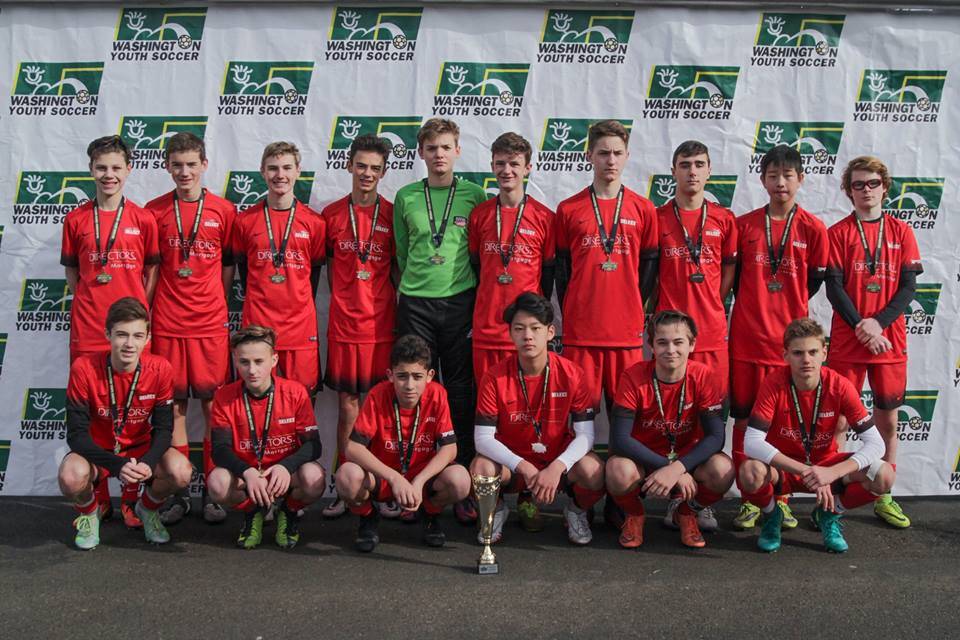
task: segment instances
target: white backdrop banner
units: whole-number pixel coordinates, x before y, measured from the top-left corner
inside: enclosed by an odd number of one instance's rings
[[[832,225],[851,208],[838,186],[843,165],[858,154],[873,153],[886,161],[895,179],[885,209],[914,227],[926,268],[906,317],[911,355],[906,403],[900,412],[898,494],[960,494],[960,328],[957,323],[960,304],[959,220],[947,211],[956,200],[960,163],[948,132],[959,128],[960,15],[932,13],[784,13],[731,9],[565,9],[540,6],[360,6],[265,3],[179,6],[15,5],[0,9],[0,121],[0,492],[5,495],[56,494],[56,466],[66,451],[64,418],[71,299],[59,261],[61,225],[66,213],[95,193],[87,172],[86,144],[95,137],[119,132],[136,151],[135,167],[126,194],[140,204],[173,187],[162,167],[163,142],[177,131],[192,131],[206,139],[210,157],[207,185],[244,207],[263,197],[266,188],[257,171],[263,145],[275,140],[292,140],[303,150],[303,172],[296,195],[318,209],[349,191],[344,155],[352,139],[368,131],[388,137],[395,145],[382,192],[390,198],[400,186],[426,174],[416,155],[416,132],[424,117],[449,116],[462,126],[460,175],[495,191],[488,146],[497,135],[512,129],[532,141],[536,153],[528,190],[551,207],[587,184],[592,170],[584,155],[588,125],[597,119],[618,118],[633,130],[625,182],[660,205],[673,195],[670,156],[677,143],[695,137],[710,146],[713,172],[708,196],[742,214],[767,202],[758,175],[761,154],[778,142],[798,146],[810,172],[800,194],[802,204]],[[326,390],[317,401],[328,469],[335,445],[336,395]],[[829,328],[830,307],[821,291],[813,306],[815,316]],[[203,437],[199,413],[192,410],[191,441]],[[321,284],[320,323],[325,334],[327,291]],[[230,321],[238,325],[241,303],[234,290]]]

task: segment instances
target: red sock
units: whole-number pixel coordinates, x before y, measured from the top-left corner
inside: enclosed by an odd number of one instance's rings
[[[285,498],[285,503],[288,510],[292,512],[296,512],[306,508],[307,504],[300,500],[291,497]]]
[[[443,508],[434,503],[431,499],[425,497],[422,501],[422,505],[426,513],[430,515],[437,515],[442,512]]]
[[[339,451],[337,457],[337,470],[341,466],[347,461],[345,455],[342,451]]]
[[[233,509],[239,511],[244,512],[248,512],[253,510],[256,506],[252,499],[247,498],[242,501],[233,507]]]
[[[209,437],[203,441],[203,463],[204,477],[208,476],[215,466],[212,459],[212,443]]]
[[[150,511],[156,510],[163,506],[164,500],[162,499],[158,500],[153,497],[149,489],[146,489],[143,493],[140,499],[144,507]]]
[[[86,504],[74,504],[74,506],[79,513],[86,515],[90,514],[96,511],[98,506],[98,501],[96,493],[90,499]]]
[[[133,483],[131,484],[122,484],[122,496],[121,498],[123,502],[134,503],[138,500],[140,486],[139,483]]]
[[[615,503],[622,508],[627,515],[643,516],[645,512],[643,503],[640,494],[639,484],[638,487],[624,495],[611,495]]]
[[[774,492],[773,485],[768,482],[757,492],[752,494],[744,494],[744,498],[749,502],[762,509],[769,505],[774,499]]]
[[[189,459],[190,449],[189,444],[185,444],[183,445],[173,445],[173,448],[183,455]]]
[[[584,510],[592,508],[605,494],[605,489],[593,490],[589,489],[578,484],[573,484],[574,500],[578,507]]]
[[[98,504],[110,505],[111,499],[109,491],[109,484],[107,478],[100,478],[94,488],[94,497],[96,498],[95,502]]]
[[[373,513],[373,505],[371,500],[367,500],[359,506],[348,505],[349,511],[355,515],[362,517],[367,517]]]
[[[785,504],[788,504],[790,496],[790,494],[783,494],[785,495],[780,495],[776,496],[777,501],[781,502]]]
[[[693,508],[703,508],[711,506],[723,498],[722,494],[719,494],[706,487],[703,483],[698,483],[698,490],[694,497],[693,504]]]
[[[854,509],[874,501],[878,496],[864,488],[860,482],[847,484],[840,498],[840,502],[844,510]]]

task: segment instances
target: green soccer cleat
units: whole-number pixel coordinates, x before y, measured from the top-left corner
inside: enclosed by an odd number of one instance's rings
[[[149,509],[143,506],[142,501],[138,500],[134,508],[136,514],[143,524],[143,530],[146,541],[152,544],[164,544],[170,542],[170,537],[169,533],[162,522],[158,511]]]
[[[748,502],[743,502],[737,515],[733,521],[734,527],[741,530],[747,530],[753,528],[756,524],[761,514],[760,508]]]
[[[275,540],[276,544],[283,550],[292,550],[299,541],[300,536],[299,529],[299,518],[296,511],[287,510],[286,503],[277,511]]]
[[[757,546],[762,550],[769,553],[777,552],[781,545],[781,531],[783,520],[783,511],[775,507],[769,514],[764,514],[761,520],[761,531],[757,541]]]
[[[841,521],[842,515],[830,511],[826,511],[819,507],[814,511],[818,513],[815,518],[819,525],[822,535],[824,545],[828,552],[835,553],[843,553],[847,551],[849,547],[842,534],[843,525]]]
[[[788,503],[783,501],[777,500],[777,506],[783,513],[782,529],[795,529],[798,525],[798,521]]]
[[[260,544],[262,540],[264,521],[264,511],[261,509],[255,509],[245,513],[243,526],[237,540],[237,546],[247,550],[255,549]]]
[[[881,496],[874,502],[874,514],[892,527],[903,529],[909,527],[911,523],[909,518],[904,514],[899,504],[893,500],[889,493]]]
[[[99,509],[87,514],[81,514],[72,522],[76,529],[75,544],[79,550],[91,550],[98,546],[100,539],[99,534],[100,520]]]

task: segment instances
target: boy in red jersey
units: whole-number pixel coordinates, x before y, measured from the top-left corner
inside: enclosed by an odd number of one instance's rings
[[[166,168],[176,185],[174,190],[151,201],[145,207],[155,215],[158,228],[161,262],[158,282],[153,302],[153,352],[167,359],[174,370],[174,425],[172,446],[188,457],[189,453],[186,415],[189,397],[199,398],[205,421],[203,477],[213,468],[210,457],[209,420],[214,390],[229,380],[229,354],[227,320],[227,294],[235,275],[230,245],[236,210],[232,203],[208,191],[201,183],[208,164],[203,140],[191,133],[182,132],[170,137],[165,146]],[[189,495],[185,490],[161,513],[164,524],[175,524],[191,511]],[[204,496],[203,518],[208,522],[222,522],[227,516],[220,506],[207,500]]]
[[[391,149],[388,141],[373,135],[362,135],[353,141],[349,150],[347,168],[352,177],[352,190],[350,194],[324,208],[321,214],[326,224],[326,251],[330,262],[327,273],[331,293],[328,323],[326,386],[339,392],[339,408],[337,430],[338,463],[343,463],[348,439],[360,410],[360,397],[385,377],[390,364],[390,352],[394,339],[396,291],[391,271],[396,262],[393,232],[393,204],[378,193],[378,184],[385,174]],[[338,517],[346,511],[340,495],[322,511],[325,517]]]
[[[892,486],[896,475],[892,465],[883,462],[884,448],[883,439],[853,385],[842,375],[822,365],[826,355],[824,332],[819,324],[808,318],[799,318],[789,324],[783,337],[785,366],[769,374],[761,386],[749,420],[744,445],[745,453],[750,459],[743,463],[739,471],[741,485],[748,499],[761,507],[764,514],[758,544],[761,550],[773,552],[780,548],[783,512],[775,506],[774,493],[809,492],[817,495],[817,507],[813,513],[814,524],[820,528],[827,551],[841,553],[849,548],[842,535],[839,519],[844,511],[869,503]],[[845,419],[859,435],[862,445],[855,453],[839,453],[835,437],[840,418]]]
[[[71,450],[60,464],[58,479],[62,493],[73,502],[80,514],[74,522],[76,529],[75,545],[81,549],[92,549],[99,544],[100,513],[96,488],[113,476],[126,484],[146,486],[134,509],[142,524],[147,542],[164,544],[171,538],[156,513],[166,498],[189,483],[192,471],[189,460],[170,446],[172,425],[172,370],[167,360],[144,352],[150,333],[148,312],[140,300],[126,296],[113,303],[107,312],[105,323],[110,349],[107,353],[90,353],[77,358],[71,367],[67,396],[67,441]]]
[[[87,148],[90,171],[96,185],[96,197],[67,214],[63,225],[61,263],[64,267],[66,279],[74,296],[71,309],[70,357],[71,364],[80,355],[106,351],[110,347],[102,332],[108,307],[119,298],[127,296],[135,298],[145,305],[152,299],[157,275],[156,265],[160,260],[155,217],[123,196],[123,189],[131,170],[129,149],[119,136],[105,136],[92,141]],[[132,508],[137,496],[133,492],[139,485],[129,482],[121,506],[125,524],[132,529],[142,526]],[[108,519],[112,513],[107,483],[98,483],[98,502],[101,506],[103,519]]]
[[[377,527],[379,516],[371,501],[396,501],[402,509],[412,513],[422,509],[423,541],[430,547],[442,547],[446,537],[438,525],[437,517],[444,507],[462,501],[470,493],[470,479],[465,467],[454,462],[458,450],[445,389],[433,380],[435,372],[430,368],[431,354],[429,345],[419,336],[407,335],[396,340],[391,353],[388,379],[376,385],[366,398],[347,445],[345,462],[336,473],[338,490],[353,512],[362,517],[355,545],[360,552],[371,552],[379,542]]]
[[[553,307],[546,298],[531,292],[524,292],[504,312],[503,317],[516,348],[516,355],[503,360],[488,370],[479,386],[475,443],[478,454],[471,464],[471,475],[500,476],[505,494],[528,489],[537,503],[545,505],[554,502],[558,488],[565,487],[572,499],[564,506],[563,514],[570,542],[581,546],[593,540],[588,514],[603,495],[604,463],[592,450],[594,442],[594,410],[582,370],[570,360],[548,351],[547,343],[554,338]],[[493,520],[493,542],[500,540],[508,512],[506,504],[500,498]]]
[[[211,417],[214,468],[206,478],[210,494],[216,502],[244,513],[244,524],[237,541],[238,546],[245,549],[254,549],[261,543],[265,512],[279,499],[281,507],[277,510],[275,540],[280,549],[293,549],[300,539],[298,512],[321,497],[325,489],[324,470],[317,461],[322,450],[310,396],[302,384],[273,374],[278,358],[275,348],[276,336],[272,329],[251,325],[234,333],[230,340],[234,366],[240,379],[219,388],[215,394]]]
[[[747,423],[758,390],[766,375],[782,366],[782,335],[790,320],[809,316],[808,300],[819,290],[824,278],[829,250],[826,227],[817,217],[798,206],[796,197],[804,178],[802,157],[795,147],[779,145],[767,151],[760,163],[760,179],[770,198],[769,204],[737,218],[738,238],[738,265],[735,304],[731,315],[729,349],[731,362],[730,371],[731,415],[735,418],[732,450],[734,463],[737,470],[746,458],[743,452],[743,439]],[[733,522],[738,529],[751,529],[759,518],[760,508],[744,500]],[[798,523],[786,502],[782,500],[777,504],[784,512],[784,528],[794,528]]]
[[[854,206],[854,212],[829,228],[830,253],[827,275],[827,295],[834,309],[831,331],[829,365],[861,390],[868,375],[874,401],[874,420],[884,440],[886,451],[884,459],[895,467],[898,441],[897,430],[897,415],[904,398],[907,373],[907,345],[904,312],[914,298],[917,277],[923,270],[919,249],[911,227],[902,221],[883,213],[882,206],[891,184],[888,168],[877,157],[863,156],[851,160],[843,172],[842,187]],[[910,520],[889,494],[885,493],[874,504],[875,515],[898,529],[909,527]]]
[[[530,143],[518,134],[510,132],[498,137],[491,146],[492,157],[491,166],[499,187],[498,195],[478,205],[471,214],[468,233],[470,258],[478,277],[477,299],[482,302],[475,307],[473,317],[473,365],[475,381],[481,380],[486,370],[514,353],[515,349],[502,320],[504,310],[521,292],[530,291],[542,294],[549,299],[553,290],[555,246],[554,231],[554,212],[524,192],[524,179],[530,174],[532,149]]]
[[[300,151],[290,142],[274,142],[265,147],[261,162],[261,172],[268,186],[267,197],[238,216],[233,235],[233,252],[245,290],[242,318],[245,325],[254,324],[271,327],[277,332],[278,340],[275,346],[280,375],[304,385],[312,397],[316,393],[320,378],[319,350],[315,295],[326,253],[324,219],[307,205],[296,200],[294,190],[300,171]]]
[[[654,361],[638,363],[626,371],[620,382],[613,412],[610,439],[611,458],[607,461],[607,489],[627,515],[618,542],[625,548],[637,548],[643,543],[644,508],[642,498],[646,496],[666,498],[679,492],[678,505],[670,516],[675,528],[679,528],[682,544],[692,548],[702,548],[706,544],[700,532],[697,513],[719,501],[735,480],[732,462],[721,450],[724,442],[723,406],[725,401],[720,372],[689,358],[695,347],[698,333],[694,319],[681,312],[663,309],[654,316],[646,329],[654,356]]]

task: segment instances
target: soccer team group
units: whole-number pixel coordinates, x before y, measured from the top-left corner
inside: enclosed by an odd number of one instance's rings
[[[268,190],[264,200],[238,214],[233,204],[203,188],[207,159],[203,140],[185,132],[168,139],[165,162],[175,188],[141,208],[123,195],[131,153],[118,135],[96,139],[86,149],[97,196],[65,217],[61,258],[73,298],[67,411],[68,452],[59,469],[59,485],[77,509],[75,545],[85,550],[98,546],[100,522],[112,514],[107,477],[120,479],[122,520],[155,544],[170,541],[167,526],[190,511],[187,398],[199,398],[205,419],[203,518],[218,523],[231,508],[245,515],[238,546],[258,547],[271,517],[280,548],[297,545],[304,509],[323,495],[327,483],[313,402],[321,381],[339,394],[334,502],[322,510],[327,518],[350,511],[359,517],[355,548],[369,553],[377,544],[380,517],[420,521],[424,544],[441,547],[446,539],[437,517],[448,505],[465,525],[478,519],[471,477],[500,477],[503,493],[516,493],[520,526],[532,532],[545,526],[540,509],[565,492],[563,519],[571,544],[590,543],[593,506],[605,496],[604,521],[619,528],[619,545],[634,549],[644,542],[645,497],[669,500],[665,522],[688,548],[705,547],[703,532],[718,528],[713,506],[736,483],[743,497],[734,527],[760,529],[757,546],[768,553],[779,549],[782,529],[798,526],[787,499],[793,493],[816,494],[813,520],[830,552],[847,550],[839,520],[845,511],[868,504],[892,527],[908,527],[910,521],[890,495],[896,474],[897,414],[907,381],[904,315],[923,267],[911,227],[881,211],[891,178],[880,159],[862,155],[846,165],[841,183],[854,211],[830,228],[796,202],[805,175],[796,148],[777,145],[763,157],[760,178],[770,201],[741,217],[703,197],[711,169],[708,148],[697,140],[682,143],[671,158],[677,196],[659,208],[622,184],[630,133],[617,121],[599,121],[590,128],[587,154],[594,170],[592,184],[551,209],[524,192],[533,152],[527,139],[505,132],[490,146],[498,196],[453,174],[460,150],[457,124],[433,117],[418,132],[418,150],[428,177],[399,189],[392,203],[377,191],[391,151],[388,141],[368,134],[355,139],[348,154],[352,191],[318,213],[294,197],[301,155],[291,142],[271,142],[262,153],[261,171]],[[316,296],[323,264],[330,290],[325,375],[321,378]],[[808,317],[808,301],[823,285],[834,309],[828,354],[824,328]],[[227,295],[236,277],[243,285],[242,329],[228,332]],[[604,402],[610,419],[609,457],[594,453],[594,419]],[[509,509],[501,496],[493,513],[492,542],[500,541]],[[732,457],[723,453],[727,407],[734,418]],[[562,346],[550,300],[555,290],[562,309]],[[872,414],[860,400],[866,376],[875,397]],[[838,451],[848,429],[856,433],[857,451]],[[736,298],[728,328],[723,302],[732,290]]]

